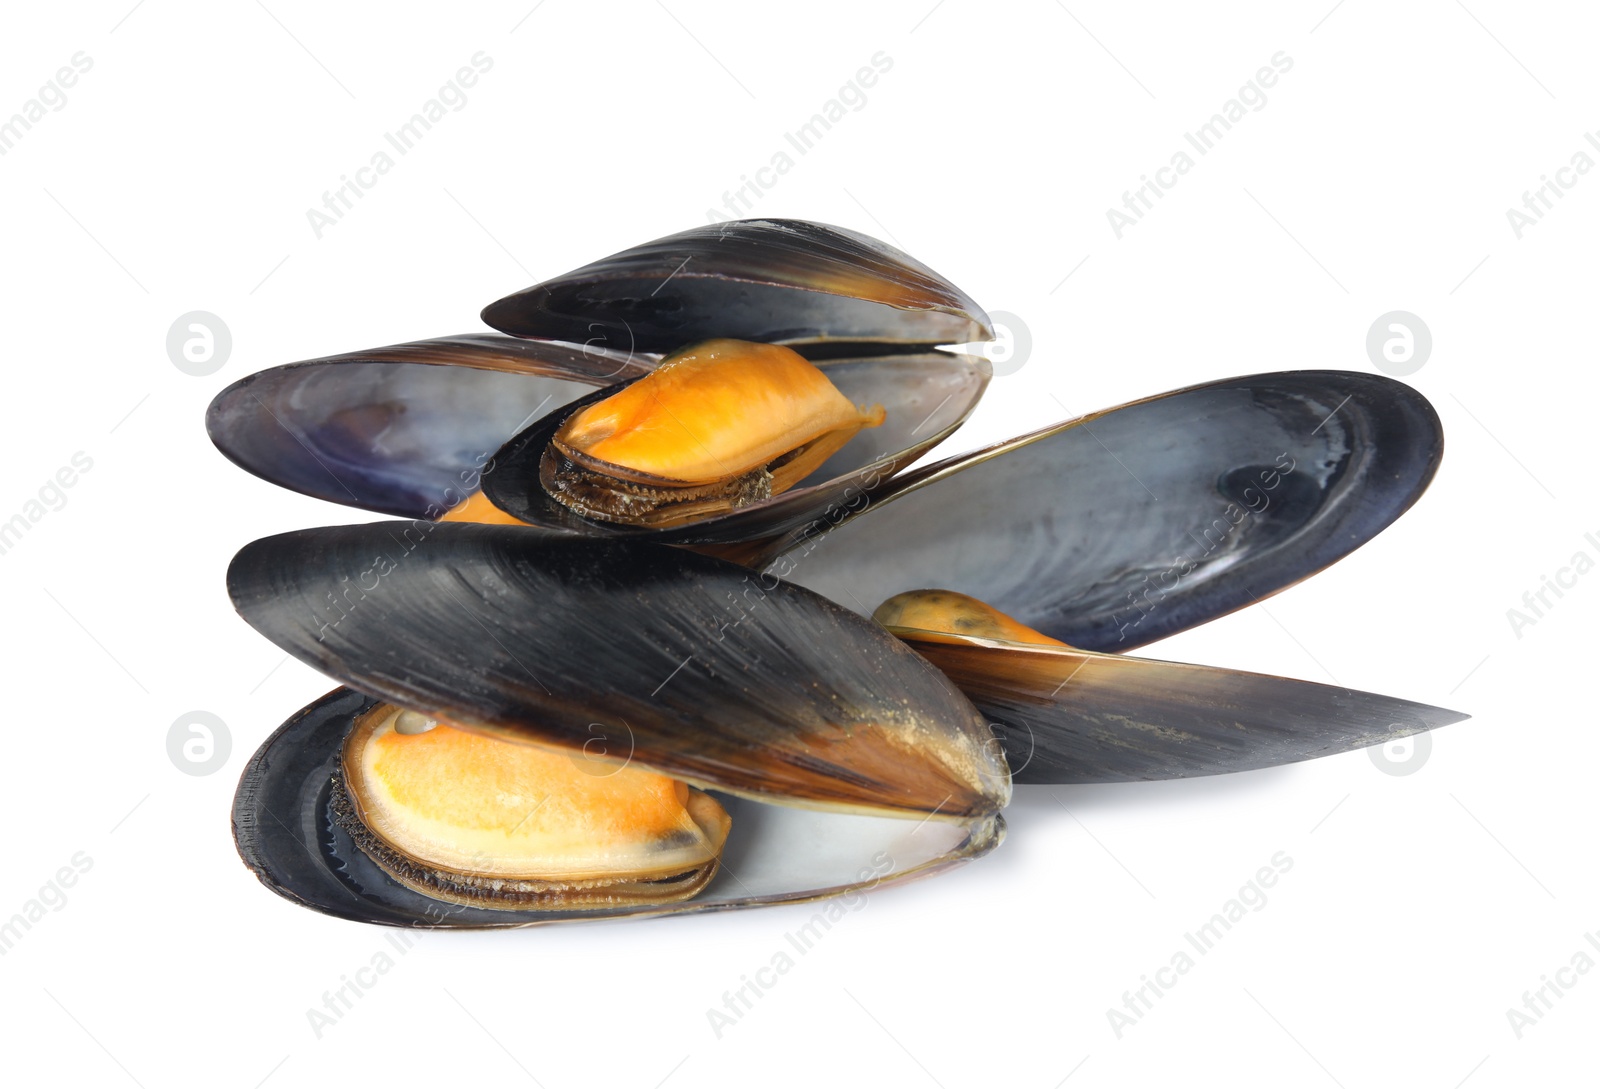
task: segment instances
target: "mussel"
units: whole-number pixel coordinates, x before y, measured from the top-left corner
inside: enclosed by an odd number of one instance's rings
[[[989,321],[968,296],[920,263],[864,235],[797,221],[747,221],[692,230],[625,251],[492,304],[483,318],[510,337],[454,337],[274,368],[222,391],[207,416],[213,441],[244,468],[290,488],[408,520],[286,533],[246,545],[229,568],[229,591],[244,618],[285,650],[347,685],[302,709],[260,747],[243,773],[233,812],[242,857],[275,892],[329,914],[392,925],[492,927],[813,900],[936,872],[998,846],[1013,784],[1168,778],[1259,768],[1379,743],[1462,719],[1456,712],[1308,682],[1126,656],[1123,652],[1269,596],[1338,559],[1393,522],[1428,486],[1443,448],[1438,418],[1418,393],[1385,377],[1298,370],[1217,381],[1136,402],[903,472],[969,415],[991,374],[985,359],[938,347],[986,339]]]
[[[516,520],[588,536],[646,534],[661,541],[738,546],[804,527],[911,464],[957,429],[975,407],[993,373],[985,357],[935,349],[942,344],[971,344],[991,337],[988,319],[971,299],[936,273],[893,248],[856,233],[805,222],[755,220],[700,228],[631,249],[489,305],[486,322],[515,336],[464,335],[342,354],[266,370],[233,383],[213,400],[206,423],[214,443],[240,466],[279,485],[334,502],[403,517],[435,519],[482,490],[493,505]],[[848,403],[885,410],[881,424],[860,430],[789,486],[677,525],[638,525],[584,516],[561,502],[541,480],[555,433],[570,417],[655,369],[665,353],[722,338],[784,347],[813,362]],[[762,420],[762,425],[784,433],[783,421]],[[669,406],[688,421],[692,408]],[[696,436],[708,429],[690,419]]]
[[[716,338],[676,351],[645,377],[569,415],[552,437],[542,459],[540,482],[547,494],[578,514],[594,520],[635,525],[680,525],[770,498],[805,478],[862,429],[884,423],[884,406],[858,407],[844,397],[821,370],[787,347]]]
[[[494,925],[807,899],[949,865],[999,843],[1011,778],[985,721],[941,672],[873,622],[814,594],[722,560],[645,541],[593,541],[523,526],[439,523],[380,522],[283,534],[246,545],[229,568],[229,589],[243,617],[288,652],[351,686],[305,709],[257,752],[241,781],[234,820],[241,852],[266,882],[291,897],[337,914],[389,922],[427,922],[448,902],[452,924]],[[551,882],[550,857],[515,872],[486,864],[524,816],[532,823],[574,803],[559,773],[569,784],[641,773],[664,806],[677,786],[719,792],[703,809],[713,834],[684,833],[670,842],[688,851],[721,846],[713,805],[723,805],[733,824],[719,858],[724,872],[690,901],[679,898],[701,853],[660,868],[664,884],[621,899],[467,897],[468,878],[522,880],[535,893]],[[484,817],[453,813],[449,823],[472,825],[450,852],[404,850],[424,832],[396,834],[372,806],[341,814],[342,796],[371,797],[355,773],[367,748],[361,731],[417,724],[448,723],[399,741],[427,740],[443,728],[483,736],[479,758],[504,763],[529,743],[550,771],[530,787],[508,775],[495,789],[514,798]],[[435,760],[439,796],[459,801],[457,763]],[[602,881],[637,876],[631,864],[595,878]]]
[[[700,891],[712,879],[729,827],[728,815],[713,798],[664,776],[626,767],[600,778],[578,769],[562,754],[538,746],[509,744],[407,711],[381,705],[360,717],[345,739],[331,805],[335,820],[370,859],[397,881],[429,897],[470,906],[517,908],[565,908],[680,901]]]

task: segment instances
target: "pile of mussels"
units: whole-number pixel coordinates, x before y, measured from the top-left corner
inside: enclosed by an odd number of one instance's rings
[[[299,711],[259,748],[244,771],[233,809],[234,836],[245,863],[277,894],[328,914],[383,924],[482,927],[714,910],[821,899],[941,871],[999,845],[1012,786],[1162,779],[1255,769],[1380,743],[1464,718],[1442,709],[1311,682],[1126,656],[1126,651],[1253,603],[1314,573],[1385,529],[1427,488],[1443,449],[1439,420],[1423,396],[1384,376],[1309,370],[1248,375],[1161,394],[909,470],[971,414],[992,374],[986,358],[941,348],[991,339],[988,316],[958,288],[908,255],[854,232],[801,221],[753,220],[699,228],[632,248],[490,304],[482,318],[504,334],[445,337],[277,367],[246,377],[216,397],[206,420],[214,444],[245,470],[298,492],[401,519],[287,533],[247,544],[230,565],[228,587],[241,616],[281,648],[345,685]]]

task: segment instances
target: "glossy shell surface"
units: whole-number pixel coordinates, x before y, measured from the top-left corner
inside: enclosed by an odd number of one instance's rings
[[[484,323],[511,335],[602,346],[617,352],[668,352],[711,336],[799,346],[837,342],[932,346],[990,339],[988,318],[970,297],[922,263],[892,247],[856,232],[800,220],[745,220],[704,226],[635,246],[495,302],[482,311]]]
[[[1051,637],[1085,649],[1122,652],[1251,604],[1329,565],[1391,524],[1427,488],[1443,450],[1439,419],[1423,396],[1399,382],[1368,374],[1298,370],[1224,380],[1141,400],[918,469],[886,482],[853,509],[768,548],[767,570],[865,612],[902,591],[934,586],[971,595]]]
[[[247,471],[288,489],[328,501],[401,517],[434,518],[463,500],[478,484],[496,449],[532,421],[599,386],[640,377],[654,364],[653,356],[615,357],[594,349],[521,341],[506,337],[470,335],[397,345],[277,367],[245,377],[219,393],[207,412],[207,430],[218,449]]]
[[[1010,798],[1009,774],[980,715],[941,673],[877,625],[812,593],[716,559],[652,543],[577,540],[522,526],[380,523],[286,533],[246,545],[229,568],[229,591],[244,618],[285,650],[326,674],[409,709],[491,734],[586,751],[600,731],[616,756],[697,786],[812,806],[959,819],[995,812]]]
[[[1325,684],[1249,672],[1053,646],[1030,646],[983,639],[945,639],[918,632],[897,632],[948,676],[997,728],[1016,783],[1089,783],[1181,778],[1258,769],[1369,747],[1464,720],[1464,714],[1402,699]]]

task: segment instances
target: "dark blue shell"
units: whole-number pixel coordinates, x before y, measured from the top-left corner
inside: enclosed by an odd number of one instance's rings
[[[1039,631],[1083,649],[1122,652],[1226,614],[1292,585],[1356,549],[1394,521],[1427,488],[1443,452],[1439,418],[1422,394],[1399,382],[1376,375],[1327,371],[1293,371],[1222,380],[1158,396],[1058,425],[894,478],[856,508],[769,548],[770,571],[865,612],[903,590],[939,588],[972,595]]]
[[[501,445],[529,422],[601,385],[640,376],[654,366],[655,356],[618,356],[592,348],[470,334],[399,345],[277,367],[248,376],[219,393],[207,410],[207,430],[215,445],[241,468],[285,488],[337,503],[404,517],[435,518],[478,489],[478,478]]]

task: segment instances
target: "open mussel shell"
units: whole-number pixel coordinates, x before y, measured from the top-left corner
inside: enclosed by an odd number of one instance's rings
[[[667,352],[712,336],[796,346],[837,342],[927,346],[976,342],[992,337],[987,317],[972,299],[931,269],[893,247],[856,232],[807,221],[757,219],[707,225],[630,248],[497,301],[481,312],[486,324],[516,336],[603,345],[617,351]]]
[[[363,853],[333,817],[331,781],[338,770],[341,745],[352,724],[379,701],[341,687],[298,712],[261,746],[244,770],[233,805],[233,831],[240,856],[263,883],[286,899],[330,915],[362,922],[411,927],[499,928],[612,918],[694,913],[846,896],[932,874],[988,852],[1002,840],[1005,826],[998,813],[966,822],[925,821],[774,806],[726,795],[718,798],[734,819],[717,877],[692,900],[658,905],[566,911],[513,911],[466,906],[434,900],[400,884]]]
[[[491,335],[464,335],[390,346],[277,367],[248,376],[220,392],[207,410],[207,430],[216,446],[243,469],[280,486],[321,499],[403,517],[436,518],[476,489],[496,450],[527,423],[599,386],[640,377],[656,364],[654,356],[615,354],[600,348],[526,341]]]
[[[662,529],[601,523],[584,519],[550,497],[540,483],[540,460],[552,437],[570,415],[615,393],[611,387],[554,410],[522,431],[494,456],[495,470],[482,478],[483,491],[496,506],[526,523],[602,536],[649,536],[658,541],[693,544],[756,541],[797,530],[834,511],[842,512],[864,503],[865,493],[914,461],[958,429],[976,407],[993,373],[987,358],[943,351],[892,356],[832,360],[820,367],[844,396],[856,405],[884,405],[884,423],[862,430],[798,485],[773,497],[683,526]]]
[[[1391,697],[1300,680],[1212,667],[907,629],[891,629],[949,676],[999,731],[1015,782],[1059,784],[1168,779],[1259,769],[1367,747],[1464,720],[1465,714]]]
[[[1124,651],[1225,614],[1285,588],[1349,553],[1389,525],[1419,497],[1434,474],[1444,446],[1439,420],[1426,399],[1403,383],[1379,376],[1331,371],[1290,371],[1222,380],[1134,402],[918,469],[886,482],[855,507],[772,544],[752,562],[862,612],[900,592],[933,585],[971,595],[1053,638],[1090,650]]]
[[[244,618],[285,650],[325,673],[396,705],[504,738],[564,747],[587,758],[629,761],[700,787],[789,804],[960,821],[987,817],[1010,798],[1009,772],[982,717],[940,672],[874,623],[812,593],[727,562],[652,543],[577,539],[530,527],[446,523],[379,523],[294,532],[253,542],[236,555],[229,572],[229,591]]]

